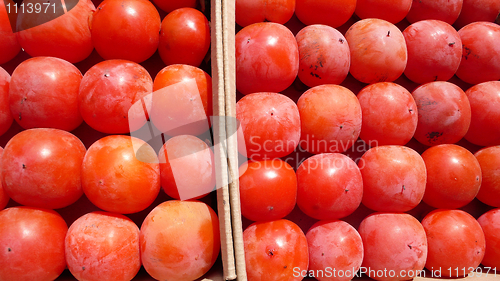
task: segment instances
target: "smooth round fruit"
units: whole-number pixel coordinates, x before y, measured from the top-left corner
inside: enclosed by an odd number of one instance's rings
[[[460,28],[474,22],[483,21],[490,22],[494,22],[497,18],[500,11],[500,2],[495,0],[463,0],[463,6],[460,14],[455,24],[459,28]]]
[[[346,33],[345,36],[349,45],[351,56],[351,60],[350,73],[358,80],[364,83],[391,82],[395,80],[402,75],[407,63],[407,50],[405,40],[400,30],[393,24],[384,20],[378,19],[365,19],[357,22],[350,27]]]
[[[0,262],[2,266],[0,270],[0,280],[33,281],[33,280],[46,281],[51,281],[56,279],[63,271],[66,267],[64,241],[68,228],[62,217],[54,211],[27,207],[14,207],[0,211],[0,255]]]
[[[328,25],[334,28],[341,26],[349,20],[354,13],[356,6],[356,0],[296,0],[295,14],[300,21],[306,25],[321,24]]]
[[[308,86],[312,87],[324,84],[340,84],[346,77],[349,71],[350,63],[350,52],[349,47],[345,38],[339,31],[329,26],[323,25],[310,25],[300,30],[296,36],[299,52],[299,69],[298,76],[301,81]]]
[[[498,80],[500,79],[500,26],[494,23],[484,22],[474,22],[462,28],[458,32],[461,38],[463,46],[462,59],[456,74],[461,80],[470,84],[478,84],[484,82]]]
[[[108,60],[95,65],[86,72],[82,80],[79,92],[78,101],[80,112],[85,122],[94,129],[98,131],[110,134],[124,134],[138,129],[146,123],[146,117],[143,111],[143,102],[145,97],[153,92],[153,81],[147,70],[138,64],[129,61],[121,60]]]
[[[456,209],[465,206],[473,200],[478,192],[482,181],[481,169],[479,163],[472,153],[462,147],[451,144],[442,144],[428,149],[421,155],[426,165],[427,171],[427,183],[423,200],[427,204],[433,207],[438,208]]]
[[[500,81],[491,81],[476,85],[468,89],[465,93],[469,100],[471,108],[471,121],[469,129],[465,135],[465,139],[474,144],[482,146],[487,146],[500,145],[500,130],[494,130],[500,122]]]
[[[150,145],[139,139],[130,136],[112,135],[103,138],[95,142],[88,150],[82,163],[82,185],[84,193],[93,204],[106,211],[124,214],[135,213],[144,210],[153,203],[160,190],[160,172],[157,155]]]
[[[35,57],[27,60],[18,65],[12,75],[10,83],[9,96],[9,102],[12,115],[18,124],[25,129],[40,127],[43,128],[54,128],[69,131],[73,130],[79,126],[83,120],[78,109],[78,94],[81,81],[83,76],[79,70],[72,64],[64,60],[52,57]]]
[[[460,14],[464,11],[463,6],[464,0],[414,0],[412,4],[411,8],[406,18],[410,23],[414,23],[423,20],[438,20],[443,21],[451,25],[456,21]]]
[[[264,23],[257,23],[247,26],[238,32],[235,37],[236,47],[236,88],[244,95],[257,92],[281,92],[290,86],[297,76],[299,67],[299,54],[296,40],[291,31],[281,24],[268,22]]]
[[[486,248],[484,256],[481,263],[486,267],[490,267],[494,268],[500,266],[500,209],[494,209],[483,214],[478,220],[479,225],[480,224],[485,236]]]
[[[308,269],[309,260],[307,239],[302,231],[295,223],[283,219],[265,222],[256,222],[247,227],[243,233],[243,237],[245,253],[246,272],[249,281],[259,280],[262,281],[283,281],[302,280],[303,278],[297,271],[301,272]]]
[[[239,152],[249,158],[255,160],[272,159],[286,156],[293,152],[300,140],[301,131],[299,111],[296,104],[289,98],[283,95],[276,93],[267,93],[261,92],[250,94],[245,96],[236,103],[236,117],[240,124],[242,133],[239,137]]]
[[[412,93],[418,108],[418,122],[414,137],[421,143],[428,146],[458,142],[465,136],[469,128],[471,117],[471,107],[468,98],[461,88],[452,83],[446,82],[438,81],[425,84],[415,89]]]
[[[356,0],[356,6],[355,13],[358,17],[362,19],[371,18],[376,18],[380,19],[385,20],[394,24],[399,22],[403,20],[409,12],[412,5],[413,0],[390,0],[386,1],[372,0]]]
[[[462,42],[458,33],[452,26],[445,22],[436,20],[424,20],[415,23],[409,26],[403,31],[408,53],[408,59],[404,75],[415,83],[422,84],[434,81],[446,81],[452,78],[459,66],[462,56]]]
[[[361,237],[354,227],[343,221],[322,221],[313,225],[306,234],[309,252],[309,271],[315,272],[315,279],[322,281],[332,280],[341,281],[347,281],[352,279],[356,274],[362,263],[363,257],[363,245]]]
[[[158,12],[154,5],[148,0],[130,0],[126,1],[104,0],[98,7],[96,11],[89,20],[91,29],[92,40],[96,50],[105,60],[114,59],[124,59],[139,63],[144,61],[150,57],[156,52],[159,42],[161,24],[161,20]]]
[[[155,126],[162,132],[170,136],[187,135],[199,135],[205,132],[209,129],[209,119],[212,115],[212,79],[207,73],[196,67],[188,65],[171,65],[162,69],[155,78],[153,86],[152,107],[149,113],[150,119]]]
[[[375,213],[365,218],[361,223],[359,229],[359,233],[363,241],[364,255],[362,266],[373,271],[366,274],[371,278],[377,280],[410,280],[417,276],[424,267],[428,251],[428,243],[425,231],[419,221],[409,214]]]
[[[199,1],[195,0],[178,0],[174,1],[168,0],[153,0],[153,3],[168,14],[169,13],[177,9],[182,8],[188,7],[192,8],[196,8],[197,2]]]
[[[348,89],[342,86],[336,85],[322,85],[311,88],[301,95],[297,103],[301,121],[301,139],[300,144],[303,149],[313,154],[344,152],[352,146],[360,134],[362,122],[362,111],[358,100],[354,94]]]
[[[191,79],[195,79],[199,94],[206,116],[212,116],[213,107],[212,104],[212,80],[211,76],[200,68],[188,65],[178,64],[180,65],[171,65],[164,68],[156,75],[153,86],[153,90],[157,91],[163,88]]]
[[[59,10],[60,4],[55,1],[25,1],[24,11],[20,11],[17,21],[17,26],[18,30],[17,37],[22,48],[32,57],[47,56],[60,58],[73,63],[82,61],[90,55],[94,48],[89,27],[89,18],[96,9],[91,0],[82,0],[78,1],[68,1],[63,8],[69,10],[57,18],[49,20],[48,17],[53,16],[56,11],[56,4]],[[40,13],[29,13],[30,8],[36,7],[42,3]],[[73,7],[69,8],[72,3]],[[49,6],[45,5],[49,2]]]
[[[72,275],[79,280],[97,281],[102,280],[129,281],[133,279],[141,267],[139,237],[139,229],[133,221],[122,215],[98,211],[86,214],[75,221],[69,228],[65,240],[65,254],[68,267]]]
[[[491,206],[500,207],[500,146],[493,146],[491,147],[483,148],[474,154],[481,168],[482,180],[480,188],[476,198],[482,202]]]
[[[21,47],[18,41],[17,36],[12,29],[11,23],[10,23],[5,5],[0,5],[0,46],[2,46],[2,51],[0,54],[0,65],[8,62],[18,55],[21,49]],[[12,7],[15,3],[11,0],[4,0],[2,4],[10,4]]]
[[[148,273],[157,280],[194,280],[204,275],[214,264],[218,256],[220,248],[219,221],[214,211],[204,203],[196,201],[181,201],[173,200],[162,203],[153,209],[145,219],[141,227],[140,239],[142,264]]]
[[[369,208],[377,211],[392,212],[406,212],[416,207],[420,202],[424,195],[426,184],[426,166],[421,156],[415,151],[410,148],[403,146],[378,146],[367,151],[362,157],[358,164],[360,169],[363,180],[363,204]]]
[[[294,208],[296,204],[297,194],[297,177],[292,167],[287,163],[279,159],[272,160],[252,161],[244,163],[239,169],[239,181],[241,208],[242,215],[248,219],[254,221],[264,221],[280,219],[288,215]]]
[[[10,127],[12,125],[13,119],[12,115],[10,111],[9,102],[9,88],[11,77],[4,69],[0,67],[0,136],[4,134]]]
[[[210,47],[211,40],[209,23],[204,14],[197,10],[192,8],[180,8],[168,14],[162,21],[158,49],[161,59],[166,65],[179,64],[186,64],[198,67],[203,61]]]
[[[304,213],[316,219],[323,220],[339,219],[348,216],[358,208],[363,196],[363,183],[360,171],[353,160],[342,154],[334,153],[316,155],[309,158],[302,163],[297,170],[298,193],[297,204]]]
[[[39,128],[22,131],[9,140],[2,155],[2,170],[1,175],[3,188],[10,198],[23,205],[51,209],[56,209],[68,206],[77,201],[83,193],[81,183],[80,169],[86,150],[82,142],[75,136],[63,130]]]
[[[251,24],[261,22],[273,22],[281,24],[284,24],[290,20],[294,14],[296,0],[235,0],[235,20],[238,25],[244,27]]]
[[[202,197],[214,190],[216,180],[214,154],[207,144],[197,137],[187,135],[173,137],[164,143],[159,153],[161,184],[164,190],[170,197],[177,199],[185,200]]]
[[[460,210],[444,210],[440,209],[431,212],[421,221],[426,233],[428,242],[428,253],[425,267],[430,270],[441,270],[442,277],[452,277],[456,278],[464,276],[478,267],[482,260],[485,253],[485,236],[480,225],[472,216],[465,212]]]
[[[367,86],[360,91],[357,95],[362,111],[362,126],[360,136],[361,139],[371,146],[386,145],[404,145],[410,141],[416,131],[418,117],[417,110],[417,106],[411,94],[403,87],[397,84],[390,82],[379,82]]]

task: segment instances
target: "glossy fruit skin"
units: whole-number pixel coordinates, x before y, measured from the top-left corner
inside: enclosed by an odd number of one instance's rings
[[[367,86],[360,91],[357,95],[362,111],[362,125],[360,138],[371,146],[386,145],[404,145],[410,141],[414,134],[417,127],[418,117],[417,106],[411,94],[403,87],[397,84],[390,82],[379,82]]]
[[[64,60],[52,57],[35,57],[27,60],[18,65],[11,77],[9,93],[9,102],[12,115],[18,124],[25,129],[29,129],[38,127],[47,128],[53,128],[70,131],[76,128],[81,124],[83,120],[78,109],[78,94],[82,76],[81,72],[72,64]]]
[[[484,256],[481,263],[487,267],[496,267],[500,266],[500,234],[500,209],[494,209],[485,213],[478,219],[478,223],[480,224],[485,236],[486,248]]]
[[[219,221],[214,211],[204,203],[196,201],[181,201],[173,200],[162,203],[153,209],[145,219],[141,227],[140,239],[142,263],[148,273],[154,278],[160,280],[194,280],[207,273],[216,260],[220,250]]]
[[[459,66],[462,56],[462,42],[458,33],[452,26],[445,22],[436,20],[424,20],[415,23],[409,26],[403,31],[408,53],[408,60],[406,68],[404,72],[405,76],[418,84],[422,84],[434,81],[446,81],[453,77]]]
[[[148,144],[141,140],[130,136],[113,135],[102,138],[90,146],[84,158],[81,170],[83,191],[91,202],[98,207],[106,211],[126,214],[138,212],[150,206],[158,195],[160,188],[160,171],[157,157],[155,152]]]
[[[414,137],[421,143],[428,146],[432,146],[442,144],[451,144],[460,141],[466,134],[469,128],[471,120],[471,107],[467,97],[461,88],[452,83],[440,81],[425,84],[419,87],[411,93],[417,105],[418,111],[418,122]]]
[[[465,212],[460,210],[447,210],[439,209],[429,213],[422,221],[423,226],[427,235],[429,248],[427,260],[425,267],[430,270],[442,268],[441,273],[443,277],[460,277],[478,266],[481,262],[485,253],[485,236],[480,225],[472,216]],[[458,274],[455,270],[447,271],[451,267],[452,269],[459,268]]]
[[[125,216],[101,211],[87,213],[75,221],[69,228],[65,240],[65,254],[68,267],[73,276],[79,280],[111,280],[122,281],[132,280],[139,270],[141,265],[140,254],[139,233],[139,229],[135,223]]]
[[[428,251],[428,243],[425,231],[419,221],[409,214],[395,213],[375,213],[366,217],[361,223],[359,229],[359,233],[363,241],[364,252],[363,267],[367,267],[375,271],[373,275],[368,273],[370,278],[377,280],[412,280],[411,276],[416,276],[424,267]],[[388,270],[388,273],[381,276],[376,273],[376,271]],[[390,271],[394,272],[393,276]]]
[[[173,137],[164,143],[159,153],[161,185],[166,193],[171,197],[177,199],[186,200],[200,198],[214,190],[216,179],[214,154],[207,144],[197,137],[187,135]]]
[[[410,148],[403,146],[391,146],[374,147],[366,152],[358,163],[363,179],[363,204],[369,208],[377,211],[392,212],[406,212],[416,207],[420,202],[424,195],[427,180],[425,163],[420,155],[415,151]]]
[[[195,8],[197,4],[197,0],[178,0],[174,1],[166,0],[153,0],[153,4],[154,2],[159,8],[167,13],[167,14],[177,9],[186,7]]]
[[[442,144],[428,149],[422,154],[427,170],[427,183],[423,201],[432,207],[453,209],[462,207],[471,202],[475,197],[479,190],[482,180],[481,169],[479,163],[472,153],[466,149],[456,145],[450,144]]]
[[[360,205],[363,195],[363,183],[360,171],[353,160],[343,154],[335,153],[326,153],[312,156],[304,161],[297,170],[298,193],[297,204],[304,213],[316,219],[323,220],[339,219],[347,216],[354,212]]]
[[[357,22],[350,27],[346,33],[345,36],[349,45],[351,56],[351,62],[350,73],[358,80],[364,83],[391,82],[397,79],[403,72],[407,63],[407,50],[404,38],[400,30],[393,23],[378,19],[365,19]]]
[[[206,55],[210,47],[211,40],[209,23],[204,14],[197,10],[192,8],[180,8],[168,14],[162,21],[158,49],[161,58],[166,65],[179,64],[186,64],[199,67]]]
[[[471,143],[482,146],[487,146],[500,145],[500,130],[493,130],[500,122],[500,81],[491,81],[476,85],[468,89],[465,93],[469,100],[471,108],[471,123],[468,131],[465,137]]]
[[[490,22],[494,22],[498,15],[500,10],[500,2],[492,0],[463,0],[463,5],[462,10],[456,22],[456,27],[460,28],[474,22],[483,21]]]
[[[182,64],[170,65],[164,68],[158,73],[154,79],[153,90],[157,91],[165,87],[190,79],[195,79],[203,106],[206,116],[212,116],[213,107],[212,104],[212,79],[210,75],[198,67]]]
[[[299,67],[299,55],[297,43],[291,31],[284,26],[276,23],[267,22],[265,23],[257,23],[247,26],[238,32],[235,37],[236,47],[236,88],[244,95],[257,92],[281,92],[290,86],[297,76]]]
[[[68,206],[78,200],[82,194],[80,170],[86,150],[82,142],[75,136],[65,131],[54,129],[39,128],[22,131],[9,140],[2,155],[2,170],[1,175],[3,187],[10,198],[23,205],[51,209],[56,209]]]
[[[310,25],[300,30],[296,36],[299,52],[299,69],[298,76],[301,81],[308,86],[312,87],[324,84],[340,84],[346,77],[349,71],[350,63],[350,54],[349,47],[345,38],[339,31],[329,26],[323,25]]]
[[[350,148],[357,139],[360,133],[362,122],[362,111],[358,100],[354,94],[348,89],[342,86],[336,85],[322,85],[311,88],[302,94],[297,103],[301,120],[301,139],[300,144],[303,149],[313,154],[324,153],[332,153],[343,152]]]
[[[81,0],[77,2],[76,6],[63,15],[43,24],[34,27],[21,30],[17,33],[18,39],[21,46],[32,57],[43,56],[57,57],[72,63],[81,62],[90,55],[94,48],[89,27],[89,18],[96,9],[91,0]],[[20,14],[19,18],[17,22],[18,26],[29,25],[35,15],[41,17],[48,16],[42,12],[41,14],[31,13]]]
[[[281,94],[266,92],[261,92],[250,94],[245,96],[236,103],[236,117],[241,127],[243,135],[239,135],[239,152],[251,159],[258,160],[278,158],[286,156],[293,152],[300,140],[301,131],[299,111],[296,104],[289,98]]]
[[[235,0],[235,20],[237,24],[243,27],[254,23],[263,22],[273,22],[281,24],[285,24],[291,19],[294,14],[296,0]]]
[[[0,67],[0,136],[4,134],[9,129],[13,122],[13,118],[10,111],[9,102],[9,88],[11,77],[4,69]]]
[[[122,60],[108,60],[95,65],[86,72],[81,83],[78,98],[79,109],[84,121],[94,129],[98,131],[110,134],[124,134],[138,129],[146,123],[146,117],[144,114],[141,100],[153,92],[153,81],[147,70],[140,65],[130,61]]]
[[[308,243],[309,255],[309,270],[317,273],[316,279],[322,281],[330,280],[345,281],[351,280],[361,266],[363,258],[363,246],[361,237],[354,227],[343,221],[334,221],[321,221],[313,225],[309,230],[306,235]],[[337,273],[333,274],[332,269],[335,269]],[[321,270],[325,273],[320,275]],[[327,273],[329,268],[331,273]]]
[[[13,207],[0,211],[0,248],[3,249],[0,253],[0,261],[3,266],[0,270],[0,280],[9,280],[30,281],[34,280],[47,281],[55,280],[63,271],[66,267],[64,252],[64,239],[68,229],[67,225],[61,216],[54,211],[23,206],[21,207]]]
[[[296,269],[307,270],[309,259],[307,240],[304,234],[296,224],[290,221],[283,219],[265,222],[256,222],[247,227],[243,233],[243,237],[245,252],[246,269],[248,280],[275,281],[302,280],[302,276],[298,275]]]
[[[479,163],[481,167],[482,180],[480,188],[478,193],[475,197],[484,203],[494,207],[500,207],[500,146],[493,146],[491,147],[487,147],[480,150],[474,154]]]
[[[13,31],[8,17],[6,7],[5,9],[5,4],[9,3],[14,6],[14,1],[8,0],[0,4],[0,46],[2,46],[2,51],[0,54],[0,64],[3,64],[13,59],[20,52],[21,48],[16,35]]]
[[[275,220],[283,218],[291,212],[295,206],[297,198],[297,177],[292,167],[287,163],[279,159],[272,160],[252,161],[244,163],[239,169],[239,184],[240,190],[241,212],[244,217],[253,221],[264,221]]]
[[[394,24],[399,22],[403,20],[409,12],[412,5],[413,0],[391,0],[387,1],[367,0],[357,0],[355,14],[362,19],[371,18],[376,18],[385,20]]]
[[[199,135],[209,129],[209,119],[212,115],[212,79],[207,73],[196,67],[188,65],[171,65],[162,69],[157,75],[154,80],[152,101],[153,105],[149,113],[150,119],[160,131],[164,132],[168,135],[172,136],[189,134],[192,135]],[[170,89],[162,89],[168,87]]]
[[[143,62],[154,54],[158,48],[161,23],[161,19],[157,10],[152,3],[146,0],[133,0],[127,1],[105,0],[100,4],[90,20],[92,41],[96,50],[105,60],[114,59],[123,59],[132,61],[138,63]]]
[[[347,22],[354,13],[356,6],[356,0],[296,0],[296,8],[295,12],[298,19],[303,23],[307,25],[320,24],[328,25],[334,28],[336,28]]]
[[[460,14],[464,11],[463,6],[464,0],[413,0],[411,8],[406,18],[410,23],[414,23],[423,20],[438,20],[443,21],[451,25],[456,21]]]
[[[461,80],[470,84],[477,84],[489,81],[500,80],[500,26],[496,24],[488,22],[474,22],[460,29],[458,32],[461,38],[463,46],[462,60],[456,74]]]

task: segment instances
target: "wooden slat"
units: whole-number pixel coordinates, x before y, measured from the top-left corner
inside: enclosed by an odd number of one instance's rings
[[[245,262],[240,202],[238,175],[238,155],[236,135],[237,124],[236,122],[236,111],[235,107],[236,101],[235,53],[235,0],[222,0],[224,61],[224,72],[226,104],[227,127],[228,139],[228,157],[229,179],[230,180],[229,187],[231,207],[231,213],[233,228],[234,252],[235,250],[236,268],[237,280],[247,280]]]
[[[224,144],[226,139],[225,102],[224,80],[223,43],[222,5],[220,0],[211,0],[211,56],[212,70],[213,92],[213,112],[215,117],[212,122],[214,137],[214,153],[216,165],[217,193],[218,211],[220,223],[221,241],[221,251],[223,266],[223,276],[225,280],[234,280],[236,276],[235,262],[232,230],[231,223],[230,198],[228,183],[228,172],[226,149]]]

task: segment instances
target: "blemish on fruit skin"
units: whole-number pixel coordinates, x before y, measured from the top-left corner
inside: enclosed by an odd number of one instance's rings
[[[8,249],[7,247],[7,251],[10,252],[13,250],[9,247]]]
[[[22,164],[22,169],[26,169],[26,165],[24,164]]]
[[[426,136],[429,140],[430,142],[438,140],[436,139],[440,137],[443,135],[443,132],[430,132],[426,134]]]

